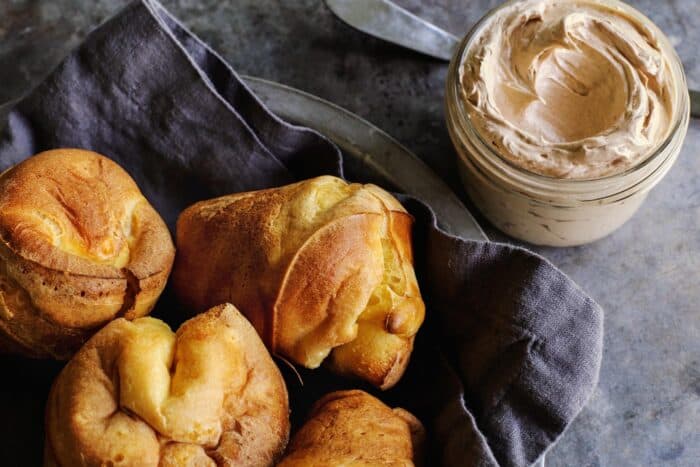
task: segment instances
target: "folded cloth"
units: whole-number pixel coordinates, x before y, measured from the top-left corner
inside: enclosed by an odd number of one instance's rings
[[[226,62],[179,23],[157,1],[145,0],[133,3],[96,30],[41,84],[10,109],[0,142],[0,169],[6,168],[35,153],[57,147],[81,147],[107,155],[126,168],[172,229],[180,210],[196,201],[233,192],[277,186],[320,174],[342,175],[343,160],[339,149],[317,132],[288,124],[271,114],[245,85]],[[552,445],[581,410],[596,385],[601,362],[603,311],[576,284],[543,258],[525,250],[506,245],[462,240],[440,230],[430,209],[417,200],[401,198],[417,220],[415,232],[416,267],[427,304],[427,324],[419,334],[411,368],[396,389],[379,396],[397,400],[421,417],[432,437],[431,465],[525,466],[534,462]],[[39,449],[42,439],[21,439],[21,431],[0,440],[15,447],[0,451],[24,456],[16,462],[25,465],[27,452]],[[326,388],[308,384],[291,392],[296,415]],[[11,404],[17,388],[10,383],[2,386],[4,404]],[[303,378],[312,379],[323,372],[305,372]],[[10,416],[0,423],[14,423]]]

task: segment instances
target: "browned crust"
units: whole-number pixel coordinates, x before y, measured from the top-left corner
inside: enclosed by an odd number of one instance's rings
[[[286,456],[278,466],[289,467],[301,466],[308,467],[338,465],[371,466],[375,465],[406,467],[420,464],[425,436],[425,431],[419,420],[404,409],[391,409],[376,398],[360,390],[337,391],[328,394],[315,403],[307,421],[291,440]]]
[[[45,466],[100,466],[121,460],[129,465],[154,465],[205,465],[206,459],[213,465],[231,465],[270,466],[280,457],[287,443],[289,434],[289,409],[286,388],[282,376],[254,329],[233,306],[225,304],[203,313],[182,325],[176,334],[176,347],[193,341],[192,349],[201,349],[196,343],[209,339],[220,339],[222,328],[231,331],[235,350],[229,355],[209,355],[208,358],[221,360],[235,366],[231,380],[226,384],[221,413],[222,433],[215,447],[193,445],[172,440],[157,431],[136,414],[129,412],[120,405],[119,359],[130,340],[134,324],[124,319],[114,320],[93,336],[73,357],[55,380],[50,393],[46,411]],[[210,398],[203,398],[198,404],[210,404]]]
[[[117,316],[133,318],[147,314],[164,288],[174,257],[174,247],[167,228],[158,214],[143,196],[130,176],[114,162],[96,153],[74,149],[60,149],[41,153],[26,160],[0,175],[0,294],[4,298],[17,294],[26,294],[26,300],[19,304],[7,299],[0,303],[0,331],[8,341],[14,341],[22,354],[35,357],[67,358],[100,326]]]
[[[424,305],[415,278],[407,278],[406,283],[405,300],[403,305],[411,316],[419,312],[421,317],[402,318],[407,313],[402,310],[396,310],[386,318],[385,327],[390,334],[401,335],[403,339],[392,342],[390,355],[365,352],[367,349],[359,348],[355,353],[352,372],[350,373],[339,364],[337,354],[331,358],[330,365],[338,372],[354,375],[384,390],[388,389],[396,385],[402,377],[408,366],[413,348],[415,337],[413,329],[410,325],[411,319],[423,320]],[[412,266],[413,262],[412,243],[412,230],[413,218],[407,213],[395,211],[389,211],[389,228],[392,233],[388,238],[395,250],[399,254],[401,263],[405,265],[410,265],[410,274],[413,275]],[[401,319],[391,320],[395,317],[401,317]],[[391,325],[397,323],[395,328]]]
[[[231,195],[198,203],[186,209],[178,219],[176,241],[178,249],[173,275],[174,288],[182,301],[195,312],[225,301],[233,303],[246,315],[272,351],[301,365],[314,369],[338,348],[356,339],[359,322],[371,296],[385,278],[385,246],[394,252],[406,290],[397,295],[398,309],[383,309],[384,316],[374,317],[373,335],[388,342],[374,346],[375,340],[365,339],[366,349],[350,349],[341,357],[326,360],[336,372],[368,381],[381,388],[389,388],[398,382],[408,364],[415,334],[423,321],[424,307],[413,272],[411,240],[412,218],[391,195],[372,185],[348,184],[338,178],[325,176],[279,188]]]
[[[375,254],[381,247],[377,238],[365,234],[376,228],[381,219],[379,215],[362,213],[335,220],[319,229],[298,251],[287,268],[287,273],[282,281],[272,313],[273,331],[270,347],[275,351],[280,351],[298,361],[303,361],[304,354],[315,349],[332,349],[340,343],[349,341],[354,337],[343,335],[344,329],[357,322],[357,311],[348,307],[361,308],[369,299],[372,290],[366,286],[367,282],[380,280],[381,258]]]

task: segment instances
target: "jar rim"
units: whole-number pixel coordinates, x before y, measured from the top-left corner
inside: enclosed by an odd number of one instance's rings
[[[448,86],[454,77],[456,108],[462,122],[466,123],[470,134],[475,135],[490,158],[504,164],[524,177],[529,177],[538,183],[573,184],[580,186],[593,183],[600,183],[626,177],[647,168],[665,154],[667,149],[673,142],[678,132],[687,127],[690,110],[690,100],[684,68],[681,60],[666,34],[648,17],[632,6],[620,0],[585,0],[603,5],[617,7],[643,21],[662,40],[670,58],[674,79],[680,80],[675,99],[673,122],[667,137],[652,150],[643,160],[623,171],[598,177],[586,178],[565,178],[547,175],[535,172],[518,165],[504,156],[487,141],[473,124],[470,114],[461,98],[462,84],[459,73],[469,52],[473,41],[487,24],[490,19],[502,10],[521,0],[508,0],[500,5],[490,10],[479,19],[464,37],[456,50],[451,62],[448,74]],[[448,89],[447,98],[450,94]]]

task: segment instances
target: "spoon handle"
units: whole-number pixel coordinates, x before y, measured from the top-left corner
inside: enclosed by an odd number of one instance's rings
[[[388,0],[325,0],[331,11],[343,21],[361,31],[384,40],[433,57],[447,61],[451,60],[453,53],[459,42],[459,38],[422,19],[403,8]]]

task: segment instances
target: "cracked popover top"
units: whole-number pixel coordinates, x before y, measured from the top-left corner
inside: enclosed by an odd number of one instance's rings
[[[75,354],[56,379],[50,393],[46,410],[45,467],[57,466],[230,467],[234,466],[265,467],[273,465],[286,446],[289,434],[289,411],[287,390],[280,372],[254,329],[232,305],[224,303],[186,322],[175,332],[159,319],[145,317],[130,321],[118,319],[111,322],[97,333]]]
[[[174,259],[174,247],[168,230],[163,220],[142,194],[133,179],[118,164],[94,152],[75,149],[58,149],[38,154],[5,171],[0,177],[0,347],[7,351],[38,357],[67,358],[100,326],[117,317],[131,319],[148,314],[164,287]]]
[[[324,362],[337,373],[358,378],[384,389],[394,386],[402,376],[408,364],[416,334],[424,321],[425,309],[413,267],[412,230],[413,218],[393,196],[375,185],[352,183],[330,176],[324,176],[277,188],[230,195],[197,203],[185,210],[178,219],[176,240],[178,252],[173,273],[174,288],[182,300],[196,312],[222,302],[232,302],[250,320],[272,352],[308,368],[317,368]]]

